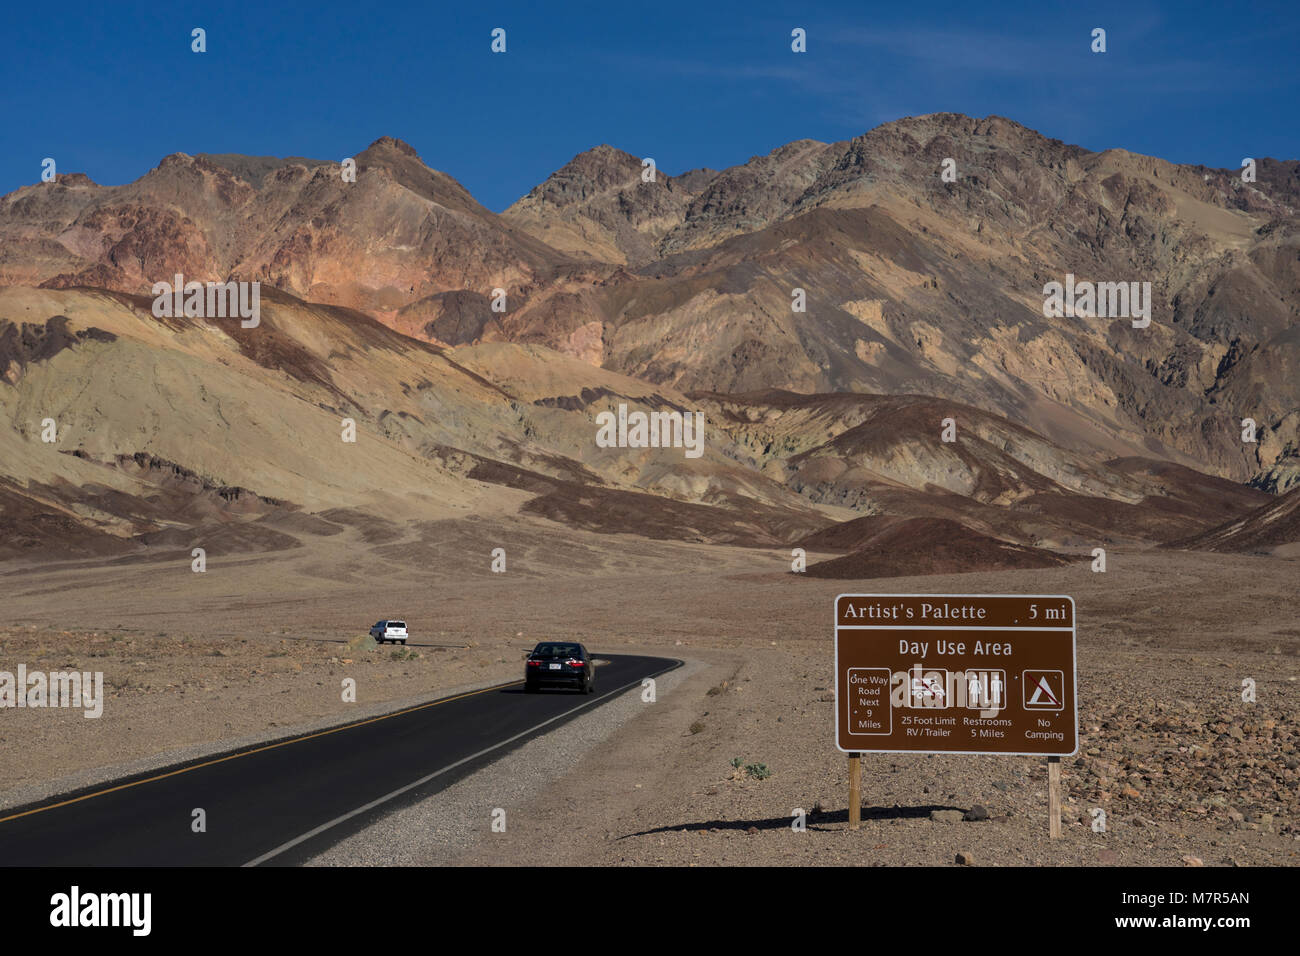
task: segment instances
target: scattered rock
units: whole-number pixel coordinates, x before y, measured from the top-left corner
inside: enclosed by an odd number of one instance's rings
[[[956,854],[955,860],[956,864],[969,866],[974,864],[974,855],[969,851],[961,851]]]
[[[973,822],[986,821],[990,819],[990,813],[983,805],[975,805],[963,815],[963,820]]]
[[[1198,857],[1190,855],[1184,855],[1181,859],[1184,864],[1189,867],[1200,867],[1204,866],[1203,860]]]

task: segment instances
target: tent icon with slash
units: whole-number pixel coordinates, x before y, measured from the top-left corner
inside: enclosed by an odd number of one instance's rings
[[[1026,710],[1061,711],[1064,707],[1064,672],[1059,670],[1025,670],[1022,675],[1023,705]]]

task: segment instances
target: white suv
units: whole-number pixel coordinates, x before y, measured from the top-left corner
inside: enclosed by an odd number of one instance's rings
[[[375,639],[378,644],[383,644],[387,641],[406,645],[408,635],[405,622],[398,620],[379,620],[370,630],[370,636]]]

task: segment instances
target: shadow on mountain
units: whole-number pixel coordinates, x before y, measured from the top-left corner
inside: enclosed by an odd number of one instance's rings
[[[845,523],[856,527],[848,529],[841,526],[814,534],[799,544],[806,548],[817,548],[820,541],[829,541],[841,546],[848,541],[857,549],[848,554],[812,565],[805,572],[812,577],[837,579],[889,577],[1064,566],[1077,559],[1044,549],[1008,543],[974,531],[955,521],[946,519],[874,516]]]

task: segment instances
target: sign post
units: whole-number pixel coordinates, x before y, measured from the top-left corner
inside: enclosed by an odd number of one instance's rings
[[[1060,800],[1059,786],[1060,778],[1060,756],[1048,756],[1048,765],[1049,787],[1048,791],[1049,807],[1049,839],[1058,839],[1061,835]]]
[[[849,787],[850,793],[849,816],[849,830],[858,830],[860,826],[861,796],[860,784],[861,778],[861,753],[849,753]]]
[[[850,828],[860,820],[860,753],[932,753],[1049,756],[1049,834],[1059,837],[1059,758],[1077,752],[1077,718],[1074,602],[1065,595],[989,595],[843,594],[835,602],[836,747],[850,756]]]

